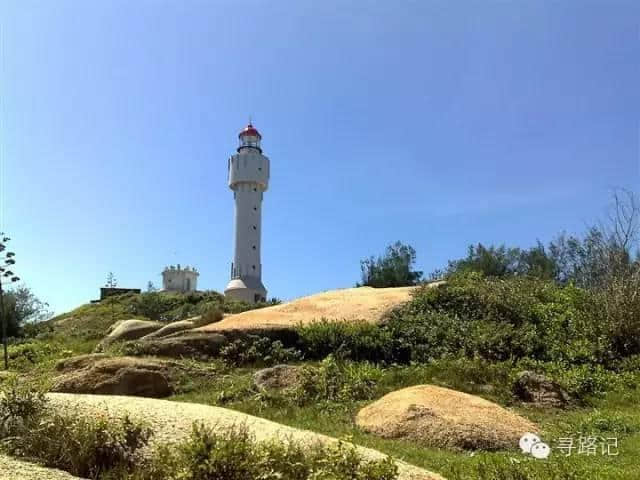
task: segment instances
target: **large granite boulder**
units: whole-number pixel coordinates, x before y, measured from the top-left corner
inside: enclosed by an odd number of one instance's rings
[[[163,327],[164,324],[155,321],[132,319],[119,322],[102,341],[95,350],[98,351],[102,351],[107,347],[116,342],[120,342],[124,341],[137,339],[142,337]]]
[[[561,408],[566,406],[571,401],[569,394],[560,385],[544,376],[530,371],[521,371],[518,375],[513,385],[513,393],[515,397],[522,401],[546,407],[554,407]]]
[[[187,320],[183,320],[172,322],[163,326],[163,327],[148,334],[141,338],[143,339],[160,338],[169,336],[179,332],[192,329],[196,327],[196,321],[188,319]]]
[[[490,450],[516,448],[522,435],[528,432],[535,432],[539,429],[528,420],[494,403],[473,395],[432,385],[419,385],[392,392],[360,410],[356,418],[357,425],[364,430],[386,438],[406,439],[431,447],[441,447]]]
[[[62,359],[57,362],[55,366],[56,370],[65,372],[81,370],[94,364],[98,361],[109,358],[109,356],[103,353],[91,353]]]
[[[84,355],[77,358],[64,360],[55,367],[64,373],[54,380],[54,385],[51,390],[55,392],[141,396],[161,398],[170,395],[172,391],[167,374],[168,366],[165,362],[131,357],[105,357],[98,355]]]
[[[198,358],[209,357],[214,357],[218,355],[222,347],[228,343],[227,338],[223,335],[215,333],[192,331],[187,331],[174,334],[167,337],[142,339],[125,345],[125,350],[128,354],[137,355],[152,355],[177,358],[184,357]]]

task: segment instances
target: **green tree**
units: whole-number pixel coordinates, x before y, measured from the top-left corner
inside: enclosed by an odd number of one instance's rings
[[[7,320],[7,337],[18,337],[23,336],[24,327],[28,324],[34,324],[46,320],[52,316],[48,303],[41,301],[27,286],[21,286],[8,291],[4,296],[3,303],[4,309],[3,314]]]
[[[519,248],[507,248],[505,245],[485,247],[482,243],[475,245],[469,245],[466,257],[458,260],[449,261],[446,274],[479,272],[489,277],[500,277],[513,274],[519,269],[519,260],[522,253]]]
[[[557,267],[554,259],[542,243],[538,241],[536,246],[526,250],[515,247],[508,247],[504,245],[487,247],[480,243],[476,245],[469,246],[467,256],[460,260],[449,261],[445,275],[460,273],[478,272],[488,277],[502,277],[516,275],[527,275],[545,279],[552,279],[556,277]]]
[[[368,258],[361,260],[361,275],[362,283],[357,285],[369,286],[381,288],[386,287],[391,287],[410,286],[415,285],[421,280],[423,272],[413,270],[416,257],[416,253],[412,246],[404,245],[400,241],[388,246],[384,255],[376,258],[372,256]]]
[[[539,240],[536,246],[521,252],[519,262],[519,273],[528,275],[543,279],[550,280],[556,279],[558,267],[554,259],[550,253]]]
[[[0,232],[0,311],[2,326],[2,335],[4,355],[4,366],[6,370],[8,367],[8,353],[7,342],[8,334],[7,330],[8,324],[8,316],[5,312],[3,289],[2,288],[3,283],[8,284],[14,283],[20,280],[10,269],[15,263],[14,252],[5,252],[7,243],[11,240],[5,234]]]
[[[613,193],[607,217],[604,221],[590,227],[582,238],[563,233],[550,243],[549,250],[557,269],[555,278],[561,283],[572,282],[581,287],[593,289],[604,289],[615,279],[631,275],[637,267],[640,256],[638,252],[640,232],[640,202],[633,192],[618,188]]]

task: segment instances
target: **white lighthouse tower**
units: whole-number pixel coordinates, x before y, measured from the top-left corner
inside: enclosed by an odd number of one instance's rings
[[[261,210],[263,194],[268,189],[269,173],[269,158],[262,154],[260,133],[250,123],[239,133],[239,146],[236,153],[230,157],[228,164],[228,185],[234,193],[235,206],[234,255],[231,267],[231,279],[224,291],[226,296],[252,303],[265,300],[267,292],[262,282],[261,247]]]

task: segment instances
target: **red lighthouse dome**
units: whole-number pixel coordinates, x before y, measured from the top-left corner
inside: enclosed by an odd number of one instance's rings
[[[261,136],[257,129],[250,123],[238,134],[239,140],[239,145],[238,150],[245,148],[254,148],[261,152],[261,148],[260,146],[261,140]]]
[[[261,136],[257,129],[250,123],[239,133],[239,137],[250,136],[255,136],[259,138],[261,138]]]

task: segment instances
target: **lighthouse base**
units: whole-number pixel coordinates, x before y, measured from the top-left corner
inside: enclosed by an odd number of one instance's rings
[[[251,277],[246,277],[244,278],[235,278],[230,281],[224,291],[224,296],[249,303],[266,302],[267,291],[260,279]]]

